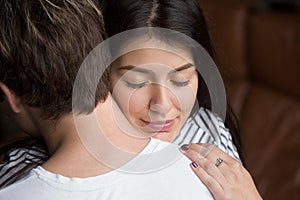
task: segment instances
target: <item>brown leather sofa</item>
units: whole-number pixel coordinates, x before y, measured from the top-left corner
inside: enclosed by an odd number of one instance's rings
[[[274,11],[266,10],[256,11],[239,1],[227,0],[200,0],[200,4],[203,8],[216,50],[219,62],[227,89],[230,101],[239,119],[245,164],[252,175],[263,198],[267,200],[300,199],[300,13],[281,11]]]

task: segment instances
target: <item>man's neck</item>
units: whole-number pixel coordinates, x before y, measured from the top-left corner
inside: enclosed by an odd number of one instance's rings
[[[110,97],[107,101],[98,105],[94,112],[88,115],[79,115],[75,117],[71,114],[63,117],[56,123],[55,128],[50,128],[44,131],[43,135],[51,155],[50,159],[42,165],[45,169],[54,173],[69,177],[81,177],[81,178],[94,176],[106,173],[120,167],[140,152],[146,147],[150,140],[149,138],[143,139],[136,138],[123,133],[118,127],[115,122],[112,110]]]

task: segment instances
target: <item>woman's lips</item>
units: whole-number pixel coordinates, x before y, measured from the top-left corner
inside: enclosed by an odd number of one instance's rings
[[[175,120],[171,120],[159,121],[153,121],[149,122],[144,120],[142,120],[148,129],[149,128],[151,131],[162,132],[169,130],[172,127],[175,122]]]

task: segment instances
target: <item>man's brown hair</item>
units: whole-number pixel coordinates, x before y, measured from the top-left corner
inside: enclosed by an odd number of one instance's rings
[[[96,2],[92,0],[2,0],[0,6],[0,80],[19,96],[27,105],[40,108],[43,112],[43,116],[47,119],[54,119],[64,114],[72,111],[72,91],[74,82],[79,68],[84,59],[92,49],[102,41],[102,37],[104,33],[104,23],[102,15]],[[101,79],[95,95],[91,94],[95,97],[95,104],[105,99],[108,93],[108,79],[105,73]],[[90,113],[91,109],[81,111]]]

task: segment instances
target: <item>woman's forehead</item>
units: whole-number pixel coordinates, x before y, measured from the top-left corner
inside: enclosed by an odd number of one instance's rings
[[[184,54],[174,53],[167,50],[161,49],[147,48],[143,48],[145,49],[140,49],[132,51],[124,55],[119,58],[124,62],[137,62],[138,64],[155,63],[155,62],[163,64],[170,64],[174,63],[175,64],[187,62],[187,60],[189,60],[191,56],[188,56],[186,52],[184,56]]]
[[[149,60],[161,60],[165,58],[171,58],[171,56],[174,60],[176,56],[177,57],[188,61],[192,63],[193,62],[192,55],[191,51],[192,52],[191,48],[186,45],[181,44],[180,41],[174,41],[159,39],[156,37],[152,37],[144,36],[146,37],[142,37],[132,38],[127,40],[119,47],[120,55],[122,56],[126,54],[144,55],[147,54]],[[146,58],[142,58],[146,61]]]

